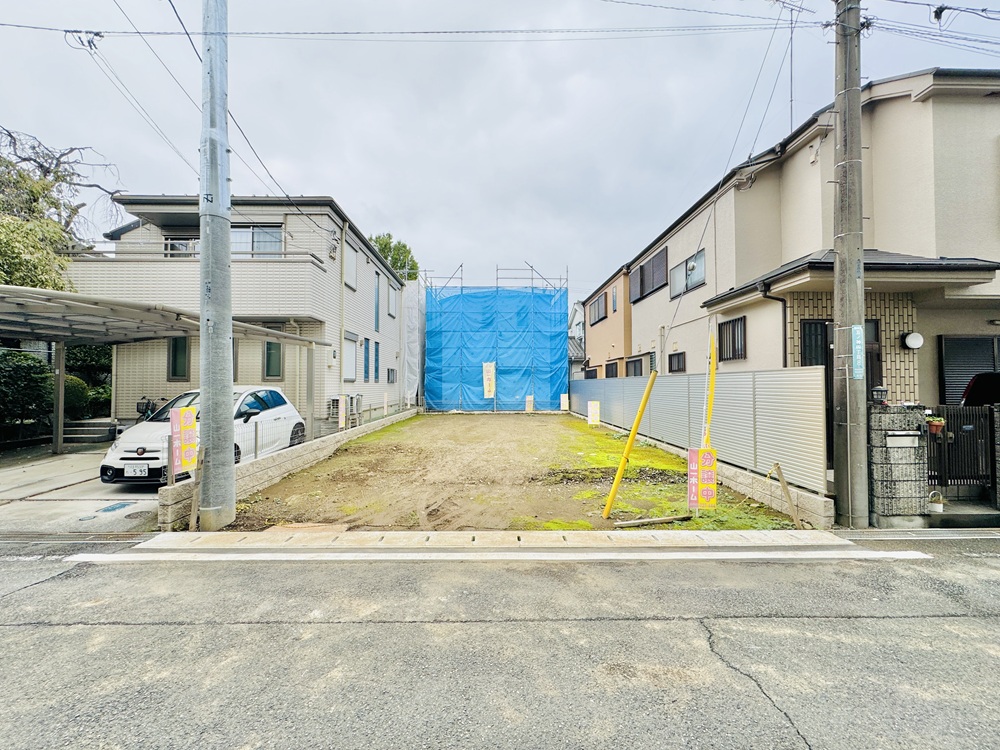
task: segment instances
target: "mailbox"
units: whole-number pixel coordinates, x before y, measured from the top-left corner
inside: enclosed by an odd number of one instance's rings
[[[886,433],[886,446],[889,448],[914,448],[919,446],[920,431],[890,431]]]

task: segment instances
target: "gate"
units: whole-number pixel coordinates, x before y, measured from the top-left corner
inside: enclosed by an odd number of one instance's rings
[[[928,434],[928,484],[939,486],[990,486],[992,481],[993,447],[992,430],[996,427],[991,424],[990,407],[973,407],[941,406],[936,412],[945,419],[945,427],[939,434]]]

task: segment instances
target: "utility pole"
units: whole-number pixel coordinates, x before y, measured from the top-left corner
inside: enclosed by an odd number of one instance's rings
[[[235,493],[233,397],[231,260],[230,250],[231,208],[227,114],[228,54],[227,0],[203,0],[202,85],[202,129],[200,145],[200,271],[201,293],[200,320],[200,439],[205,462],[197,468],[201,473],[200,529],[208,531],[220,529],[235,520]]]
[[[835,109],[837,116],[836,141],[836,201],[834,223],[834,391],[833,395],[834,443],[834,463],[836,490],[836,522],[856,529],[869,527],[867,435],[867,389],[864,368],[864,335],[865,321],[861,159],[860,0],[834,0],[836,4],[836,86]]]

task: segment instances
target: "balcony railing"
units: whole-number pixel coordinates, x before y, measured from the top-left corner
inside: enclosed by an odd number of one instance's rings
[[[141,248],[134,243],[128,243],[128,249],[120,249],[115,247],[83,249],[75,249],[63,252],[75,262],[84,261],[153,261],[165,259],[196,260],[200,258],[200,240],[180,240],[172,239],[157,243],[143,243]],[[235,262],[262,261],[308,262],[325,272],[329,270],[325,260],[321,255],[307,250],[281,248],[253,249],[239,246],[231,248],[230,255]]]

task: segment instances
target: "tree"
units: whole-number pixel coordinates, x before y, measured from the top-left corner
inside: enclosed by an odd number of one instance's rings
[[[52,412],[53,378],[49,366],[39,358],[26,352],[0,350],[0,423],[17,423],[22,426],[26,420],[43,420]]]
[[[64,272],[68,264],[65,252],[84,244],[78,230],[80,212],[87,205],[77,199],[83,189],[96,189],[110,196],[114,192],[86,179],[83,174],[97,168],[112,169],[108,164],[97,164],[88,160],[90,148],[72,147],[60,150],[47,147],[35,138],[0,126],[0,284],[60,290],[67,288]]]
[[[384,233],[368,238],[371,243],[403,280],[415,280],[419,271],[419,266],[409,246],[402,241],[394,240],[391,233]]]
[[[67,372],[80,378],[91,388],[110,383],[112,363],[112,347],[108,345],[79,345],[67,347],[66,352],[66,366]]]

